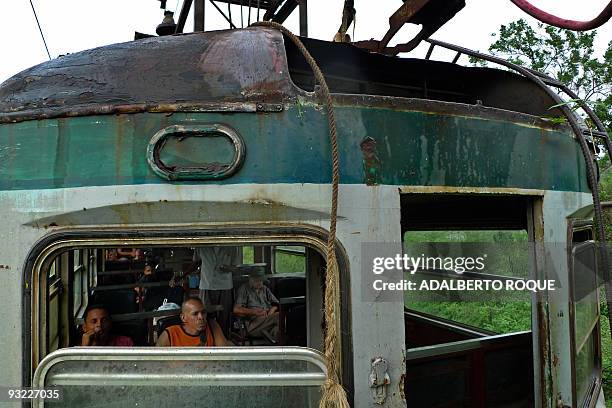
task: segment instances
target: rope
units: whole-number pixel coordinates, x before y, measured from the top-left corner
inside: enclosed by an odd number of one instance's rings
[[[339,321],[339,306],[337,302],[339,298],[339,271],[336,258],[335,245],[337,217],[339,176],[339,158],[337,140],[337,132],[332,97],[323,74],[314,59],[303,44],[300,39],[283,26],[275,22],[263,21],[252,25],[277,29],[287,36],[298,48],[312,69],[314,76],[320,87],[327,113],[330,135],[332,159],[332,194],[330,218],[330,227],[326,250],[326,261],[327,267],[325,281],[324,309],[325,323],[324,354],[326,359],[327,375],[319,408],[349,408],[346,392],[340,383],[340,341],[337,322]]]

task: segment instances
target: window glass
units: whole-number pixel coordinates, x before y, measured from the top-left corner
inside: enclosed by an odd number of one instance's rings
[[[60,388],[63,392],[63,406],[71,407],[184,406],[251,407],[317,407],[320,396],[320,388],[325,380],[323,356],[313,351],[287,350],[273,359],[267,358],[264,352],[253,349],[239,355],[226,350],[214,350],[210,355],[203,349],[194,349],[187,352],[162,354],[156,352],[139,359],[129,355],[115,355],[112,361],[98,359],[94,356],[85,359],[72,360],[69,355],[51,365],[40,385],[46,388]]]
[[[49,301],[48,308],[50,318],[49,321],[49,344],[50,352],[59,348],[59,335],[60,331],[59,324],[59,296],[54,294]]]
[[[596,355],[594,332],[588,338],[581,350],[576,355],[575,367],[576,369],[576,387],[577,397],[579,402],[583,401],[587,396],[590,386],[596,375],[596,360],[594,356]]]
[[[59,262],[59,257],[58,260],[54,261],[51,265],[48,272],[48,277],[51,278],[56,276],[57,274],[57,267],[58,267],[57,263]]]
[[[575,364],[576,390],[578,401],[584,400],[597,373],[598,365],[598,352],[595,341],[599,336],[599,325],[597,324],[599,319],[598,284],[596,269],[596,249],[593,240],[574,244],[572,252],[572,265],[574,304],[574,335],[576,359]]]

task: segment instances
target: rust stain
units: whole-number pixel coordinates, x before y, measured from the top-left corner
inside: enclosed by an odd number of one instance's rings
[[[399,188],[400,193],[420,193],[424,194],[433,193],[459,193],[463,194],[472,193],[497,194],[505,194],[528,195],[532,196],[537,195],[544,196],[544,190],[515,188],[511,187],[508,188],[504,187],[474,187],[452,186],[404,186]]]
[[[363,163],[365,178],[365,183],[369,186],[378,184],[381,164],[380,160],[377,153],[376,142],[372,137],[367,136],[360,144],[360,146],[363,156]]]
[[[398,386],[401,399],[404,401],[406,400],[405,393],[405,388],[404,390],[405,384],[405,379],[406,375],[405,374],[401,374]]]

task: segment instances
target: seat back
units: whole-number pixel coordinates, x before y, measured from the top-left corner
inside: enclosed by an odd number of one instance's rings
[[[279,298],[305,296],[306,294],[306,281],[304,277],[284,277],[276,280],[275,285],[275,295]]]
[[[93,295],[89,302],[91,304],[101,305],[105,306],[108,311],[111,315],[118,314],[133,313],[138,311],[138,307],[136,301],[136,292],[132,289],[121,289],[119,290],[110,290],[94,291]]]

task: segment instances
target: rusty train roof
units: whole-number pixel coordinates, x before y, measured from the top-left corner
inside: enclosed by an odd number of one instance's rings
[[[284,95],[295,93],[288,74],[282,35],[276,30],[258,28],[252,29],[199,33],[151,38],[101,47],[60,57],[25,70],[0,84],[0,119],[25,117],[40,118],[67,115],[91,106],[113,106],[126,108],[138,104],[151,105],[169,103],[184,104],[214,102],[280,102]]]
[[[302,90],[312,88],[312,72],[292,42],[285,40],[280,32],[264,28],[241,29],[157,37],[101,47],[60,57],[25,70],[0,84],[0,123],[6,123],[49,118],[102,114],[143,112],[283,110],[281,104],[301,95],[310,95]],[[389,57],[364,51],[348,44],[303,39],[304,43],[321,67],[332,93],[399,97],[404,100],[427,99],[433,107],[439,101],[458,103],[458,110],[470,110],[470,104],[538,116],[549,116],[559,112],[548,110],[555,103],[543,91],[525,77],[496,69],[464,66],[437,61]],[[356,104],[364,100],[355,97]]]

